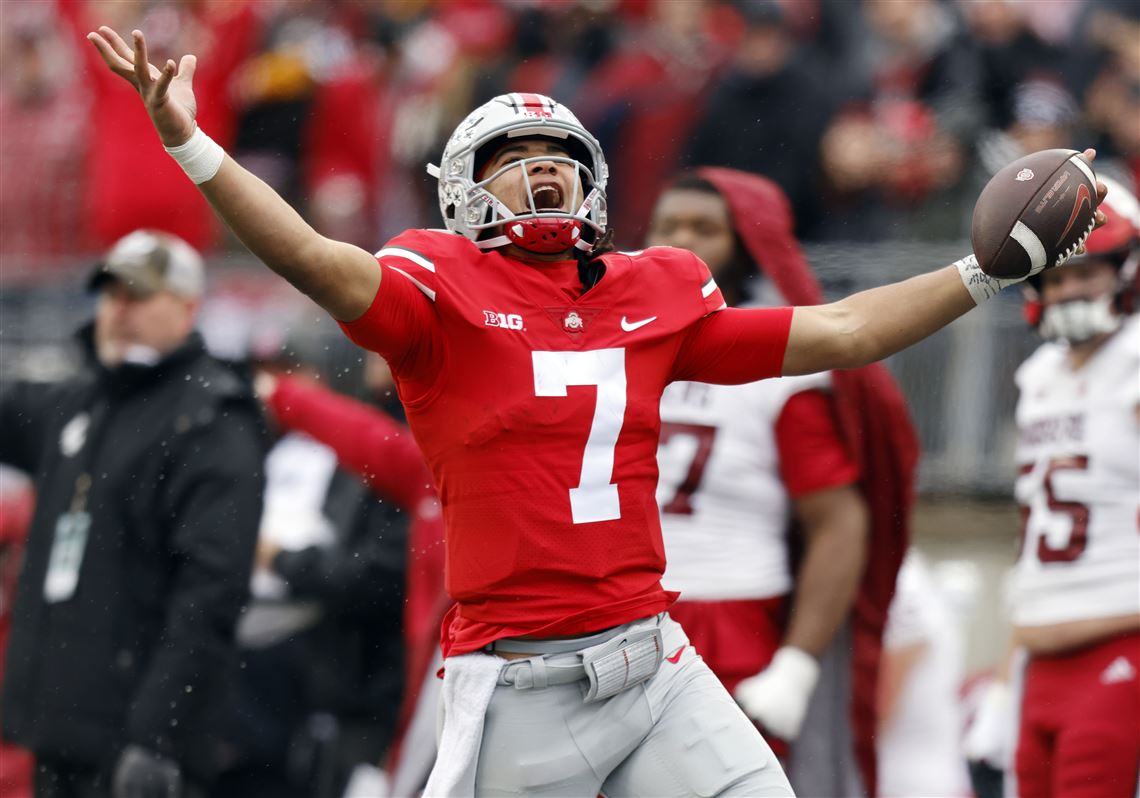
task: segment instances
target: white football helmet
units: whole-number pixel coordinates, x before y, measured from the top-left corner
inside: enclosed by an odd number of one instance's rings
[[[1109,187],[1109,193],[1099,207],[1105,214],[1107,221],[1087,238],[1085,255],[1071,258],[1067,263],[1076,264],[1089,259],[1106,260],[1117,269],[1117,287],[1112,294],[1098,297],[1085,297],[1045,306],[1041,300],[1042,277],[1036,274],[1023,284],[1025,317],[1045,340],[1062,340],[1071,343],[1080,343],[1114,331],[1126,316],[1136,312],[1140,290],[1140,203],[1128,189],[1110,178],[1101,176],[1101,180]]]
[[[446,229],[463,234],[484,250],[513,243],[528,251],[544,253],[560,252],[574,247],[586,251],[607,231],[606,187],[609,170],[598,141],[585,129],[570,110],[547,96],[529,93],[515,93],[498,96],[471,112],[458,126],[446,144],[439,166],[429,165],[427,171],[438,179],[438,197]],[[568,163],[576,167],[575,193],[565,205],[569,210],[545,210],[537,208],[526,165],[538,161]],[[512,162],[490,175],[477,179],[476,170],[491,157],[502,139],[532,137],[536,136],[554,138],[566,147],[571,157],[546,156]],[[487,184],[508,170],[519,167],[526,182],[530,210],[516,214],[485,188]],[[499,228],[499,235],[486,236],[485,231]],[[594,234],[583,235],[584,225]],[[580,183],[584,197],[577,196]]]

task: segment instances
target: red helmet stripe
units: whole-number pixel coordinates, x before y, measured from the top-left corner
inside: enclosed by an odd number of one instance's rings
[[[553,109],[549,99],[541,95],[533,93],[516,93],[513,97],[519,98],[518,101],[522,107],[521,110],[537,116],[549,117],[553,116]]]

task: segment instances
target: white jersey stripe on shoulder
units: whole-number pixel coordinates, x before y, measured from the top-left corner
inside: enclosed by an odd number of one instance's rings
[[[385,247],[375,253],[375,258],[382,258],[387,256],[398,257],[408,260],[434,273],[435,269],[434,263],[418,253],[411,250],[400,247]]]
[[[706,283],[702,287],[701,291],[703,299],[709,296],[718,289],[714,278],[710,277]]]
[[[398,267],[389,265],[389,269],[402,275],[412,283],[428,297],[433,303],[436,299],[436,292]]]
[[[1085,161],[1083,157],[1075,154],[1068,160],[1083,172],[1091,184],[1095,186],[1096,182],[1096,178],[1094,172]]]
[[[1030,276],[1037,274],[1047,266],[1047,256],[1042,243],[1037,235],[1021,221],[1017,221],[1012,228],[1010,236],[1021,245],[1026,252],[1031,262]]]

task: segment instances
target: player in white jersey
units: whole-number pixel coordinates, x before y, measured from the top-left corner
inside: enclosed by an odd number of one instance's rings
[[[1014,761],[1018,794],[1025,796],[1135,796],[1140,765],[1140,505],[1140,318],[1135,314],[1137,265],[1140,260],[1140,206],[1123,188],[1112,186],[1112,196],[1102,204],[1109,221],[1088,238],[1088,253],[1069,269],[1039,276],[1029,290],[1026,315],[1046,340],[1016,372],[1019,390],[1016,498],[1022,511],[1020,552],[1011,583],[1013,641],[1028,653]],[[1004,686],[993,687],[986,706],[1002,707]],[[971,746],[979,759],[987,754],[981,740]]]
[[[859,487],[860,469],[845,439],[829,373],[728,386],[681,382],[670,385],[662,397],[658,492],[667,562],[664,586],[682,594],[670,612],[685,628],[693,645],[764,732],[775,750],[783,756],[799,734],[820,675],[819,660],[844,624],[859,591],[870,533],[869,510]],[[781,304],[789,299],[779,289],[818,289],[791,235],[790,217],[778,189],[759,177],[712,168],[679,178],[657,201],[647,243],[691,249],[708,264],[729,304]],[[752,241],[737,234],[731,210],[733,203],[749,207],[752,218],[767,218],[770,224]],[[800,794],[832,794],[838,782],[798,784],[792,783]],[[851,736],[842,736],[846,750],[838,756],[855,773]],[[774,247],[793,262],[779,262],[761,250]],[[873,771],[855,777],[866,784],[874,781]],[[848,715],[848,700],[842,700],[838,712]]]
[[[878,795],[884,798],[906,798],[917,795],[958,797],[970,795],[970,785],[961,746],[962,719],[959,698],[963,668],[963,634],[948,598],[923,557],[914,549],[908,552],[901,569],[884,636],[884,659],[879,688],[880,714]]]

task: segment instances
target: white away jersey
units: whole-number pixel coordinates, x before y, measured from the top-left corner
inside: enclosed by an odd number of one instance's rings
[[[954,617],[949,603],[924,558],[912,548],[907,554],[898,573],[896,591],[890,607],[882,644],[888,653],[918,646],[924,646],[900,690],[892,716],[878,734],[878,794],[882,796],[962,796],[970,794],[968,775],[960,743],[962,720],[958,697],[963,668],[962,631]]]
[[[801,391],[831,387],[828,373],[765,380],[741,385],[725,386],[676,381],[665,390],[661,404],[662,427],[658,452],[659,477],[657,499],[661,517],[667,563],[662,585],[689,600],[728,600],[766,598],[790,593],[793,581],[789,568],[786,536],[790,510],[788,494],[782,481],[774,427],[787,399]]]
[[[1063,345],[1043,344],[1017,371],[1020,397],[1017,408],[1018,441],[1016,457],[1019,473],[1014,493],[1022,509],[1022,548],[1011,585],[1014,625],[1032,626],[1140,612],[1140,425],[1136,414],[1140,403],[1140,317],[1132,316],[1083,368],[1074,372],[1067,363]]]

